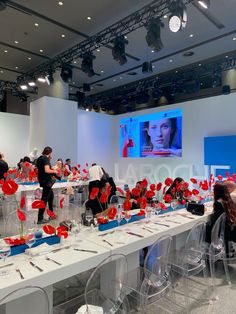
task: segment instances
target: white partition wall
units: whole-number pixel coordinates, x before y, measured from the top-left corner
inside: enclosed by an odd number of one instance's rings
[[[78,145],[77,137],[77,103],[72,101],[49,97],[44,97],[35,101],[30,104],[30,147],[31,151],[36,146],[39,150],[40,153],[45,146],[51,146],[53,149],[54,163],[56,158],[61,158],[64,160],[67,158],[71,158],[73,164],[77,164],[77,143]]]
[[[8,113],[4,113],[0,112],[0,150],[5,156],[6,160],[10,166],[16,166],[16,163],[23,157],[29,153],[29,117],[25,115],[12,114]]]

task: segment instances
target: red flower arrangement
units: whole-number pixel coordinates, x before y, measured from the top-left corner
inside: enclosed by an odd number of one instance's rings
[[[150,189],[151,191],[155,191],[156,189],[156,185],[154,184],[150,184]]]
[[[165,183],[166,186],[171,186],[173,182],[174,181],[170,178],[166,178]]]
[[[53,235],[53,234],[59,236],[57,237],[62,237],[66,238],[68,237],[68,233],[65,227],[61,226],[60,226],[56,228],[51,225],[44,225],[43,228],[43,230],[46,234]]]
[[[2,189],[3,193],[7,195],[11,195],[15,194],[18,189],[18,185],[14,180],[10,179],[8,180],[6,180],[2,185]]]
[[[133,188],[131,192],[132,196],[137,197],[139,197],[141,192],[142,191],[138,188]]]
[[[162,183],[160,181],[156,186],[156,190],[159,191],[160,191],[162,187]]]
[[[172,196],[170,194],[166,194],[163,198],[166,203],[171,203],[172,200]]]

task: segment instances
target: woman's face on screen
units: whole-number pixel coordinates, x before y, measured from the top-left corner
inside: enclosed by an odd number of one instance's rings
[[[153,150],[155,150],[163,148],[168,148],[170,147],[170,143],[171,129],[172,131],[171,124],[171,120],[167,118],[165,119],[149,121],[148,135],[150,136],[150,139],[153,146]]]

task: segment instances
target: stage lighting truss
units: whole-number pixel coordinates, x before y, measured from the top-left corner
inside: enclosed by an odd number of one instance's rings
[[[90,52],[89,52],[85,54],[84,55],[82,60],[81,67],[82,71],[88,75],[90,77],[94,76],[95,74],[93,67],[93,61],[96,57]]]
[[[161,22],[160,18],[155,18],[151,19],[146,27],[147,29],[146,41],[149,47],[153,49],[157,52],[161,50],[163,48],[163,44],[161,40],[161,28],[165,27],[163,26],[165,25]]]
[[[127,61],[126,55],[125,52],[125,45],[129,44],[128,43],[128,41],[123,37],[125,36],[118,36],[120,37],[115,37],[117,38],[113,41],[114,45],[112,49],[112,53],[114,60],[116,60],[120,65],[124,65]]]
[[[171,0],[169,3],[169,9],[171,13],[171,14],[169,17],[169,29],[173,32],[177,32],[179,31],[186,26],[187,22],[187,12],[186,7],[182,0]]]

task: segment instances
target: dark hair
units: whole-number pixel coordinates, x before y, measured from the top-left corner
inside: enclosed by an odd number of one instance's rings
[[[178,178],[175,178],[171,186],[170,187],[171,189],[176,188],[179,183],[183,181],[185,181],[180,177],[176,177]]]
[[[92,166],[98,165],[96,163],[92,163]]]
[[[0,154],[0,159],[2,159],[2,154]]]
[[[67,162],[71,160],[70,158],[67,158],[66,161]]]
[[[23,162],[31,162],[29,157],[27,156],[26,156],[23,158]]]
[[[171,146],[175,136],[177,128],[177,118],[163,118],[170,120],[171,124],[171,130],[169,146]],[[150,136],[148,135],[149,125],[149,121],[145,122],[144,123],[144,129],[143,127],[145,141],[145,145],[149,146],[153,146],[151,142]]]
[[[226,213],[226,215],[230,221],[231,223],[236,224],[236,207],[230,195],[228,188],[222,183],[216,183],[214,187],[214,200],[215,202],[221,199],[222,200],[222,204]]]
[[[46,147],[45,147],[42,153],[42,155],[50,155],[48,154],[52,153],[52,148],[48,146]]]
[[[103,180],[103,179],[99,181],[99,186],[98,184],[99,190],[100,190],[106,186],[106,182],[107,183],[109,182],[107,180]]]

